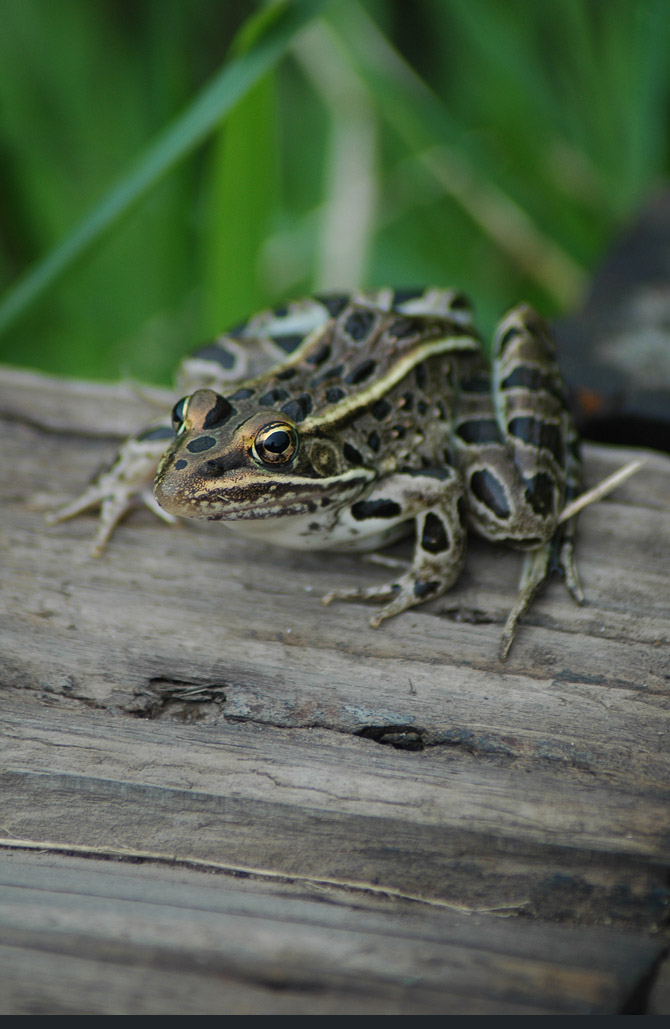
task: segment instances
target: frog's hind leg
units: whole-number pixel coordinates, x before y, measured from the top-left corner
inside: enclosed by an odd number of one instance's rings
[[[196,350],[182,360],[177,377],[177,384],[180,392],[189,394],[199,389],[211,389],[220,393],[225,393],[251,378],[261,375],[283,362],[315,331],[326,326],[331,316],[327,304],[315,297],[305,297],[288,303],[280,308],[264,310]]]
[[[500,660],[505,660],[512,645],[518,624],[528,610],[538,590],[553,570],[560,572],[573,599],[580,606],[586,600],[580,583],[574,558],[574,518],[564,526],[559,526],[553,538],[548,542],[524,555],[516,601],[508,615],[502,635],[499,650]]]
[[[562,570],[570,593],[579,604],[584,600],[573,559],[574,523],[557,524],[563,506],[578,490],[580,475],[578,440],[569,416],[553,342],[548,327],[530,306],[523,304],[510,311],[498,326],[494,341],[492,388],[490,394],[474,385],[462,393],[455,425],[454,448],[465,479],[471,526],[490,541],[503,542],[527,552],[517,598],[505,625],[500,650],[501,658],[508,654],[518,623],[528,609],[537,590],[552,569]]]
[[[447,318],[475,331],[472,307],[467,297],[459,290],[431,286],[420,289],[397,289],[385,291],[390,294],[389,304],[392,308],[404,314],[415,316],[424,316],[432,318]]]
[[[499,657],[501,661],[506,659],[514,639],[518,624],[528,610],[537,591],[548,575],[553,543],[549,542],[534,550],[529,552],[524,556],[516,601],[509,613],[502,634],[499,649]]]
[[[552,551],[549,572],[558,571],[563,577],[567,588],[575,602],[581,606],[586,600],[579,579],[574,554],[574,546],[576,527],[576,516],[558,526],[552,542]],[[564,508],[579,495],[582,483],[580,445],[578,434],[570,420],[566,432]]]

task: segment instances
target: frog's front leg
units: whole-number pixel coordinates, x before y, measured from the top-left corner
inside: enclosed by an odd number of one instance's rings
[[[174,434],[172,427],[164,420],[153,425],[135,437],[129,438],[122,446],[112,466],[98,475],[84,492],[67,505],[47,516],[47,521],[52,525],[73,517],[96,506],[101,506],[97,532],[91,547],[91,555],[100,557],[115,527],[130,510],[143,504],[164,520],[173,523],[177,520],[158,506],[153,494],[152,486],[157,464]]]
[[[457,473],[450,467],[395,473],[374,487],[364,500],[359,500],[341,515],[340,526],[343,530],[377,538],[392,534],[394,529],[413,519],[416,527],[415,553],[410,569],[390,582],[376,587],[335,589],[322,598],[325,605],[336,599],[355,599],[389,601],[369,622],[376,629],[383,620],[441,594],[453,584],[462,570],[466,530],[462,483]]]

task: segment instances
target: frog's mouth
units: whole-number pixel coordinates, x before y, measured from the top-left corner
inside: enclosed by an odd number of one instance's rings
[[[375,473],[369,469],[359,467],[328,477],[308,477],[289,470],[283,473],[265,471],[247,464],[234,466],[234,456],[230,454],[225,461],[191,461],[177,454],[167,453],[159,466],[154,483],[154,495],[159,505],[169,513],[181,517],[210,520],[252,520],[282,518],[313,513],[326,508],[337,508],[355,499],[375,479]]]

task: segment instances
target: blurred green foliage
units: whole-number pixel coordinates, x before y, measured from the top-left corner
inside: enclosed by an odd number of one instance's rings
[[[509,305],[524,296],[550,315],[577,305],[590,272],[617,229],[668,175],[670,8],[665,0],[330,0],[326,5],[299,0],[267,9],[248,0],[0,0],[0,285],[8,324],[0,341],[0,360],[80,376],[166,381],[182,353],[260,307],[316,289],[430,282],[459,286],[474,298],[485,329]],[[23,309],[10,321],[15,285],[44,256],[64,271],[50,284],[30,286]],[[142,162],[151,169],[142,198],[109,207],[106,225],[86,220],[99,203],[130,194]],[[89,236],[75,262],[67,241],[82,223]],[[217,115],[206,130],[193,128],[206,102]],[[275,48],[266,73],[257,59],[268,39]],[[170,125],[171,153],[155,144]],[[298,32],[290,16],[315,17]]]

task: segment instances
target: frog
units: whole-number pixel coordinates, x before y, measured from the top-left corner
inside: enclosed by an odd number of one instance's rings
[[[183,361],[177,377],[178,400],[173,409],[124,443],[113,465],[96,478],[80,496],[51,515],[54,524],[99,506],[100,518],[92,553],[101,555],[118,523],[133,507],[144,504],[169,523],[184,518],[221,522],[250,538],[299,550],[379,551],[407,534],[415,536],[412,561],[379,586],[334,588],[321,598],[325,606],[336,600],[377,602],[370,626],[443,595],[463,572],[468,533],[525,552],[518,592],[502,632],[498,657],[506,660],[520,622],[550,572],[560,572],[575,603],[585,602],[574,558],[575,518],[560,522],[561,511],[578,493],[581,480],[580,442],[570,414],[550,328],[531,305],[519,302],[501,318],[494,330],[490,363],[468,299],[460,290],[435,287],[408,289],[388,288],[315,294],[259,313],[200,348]]]

